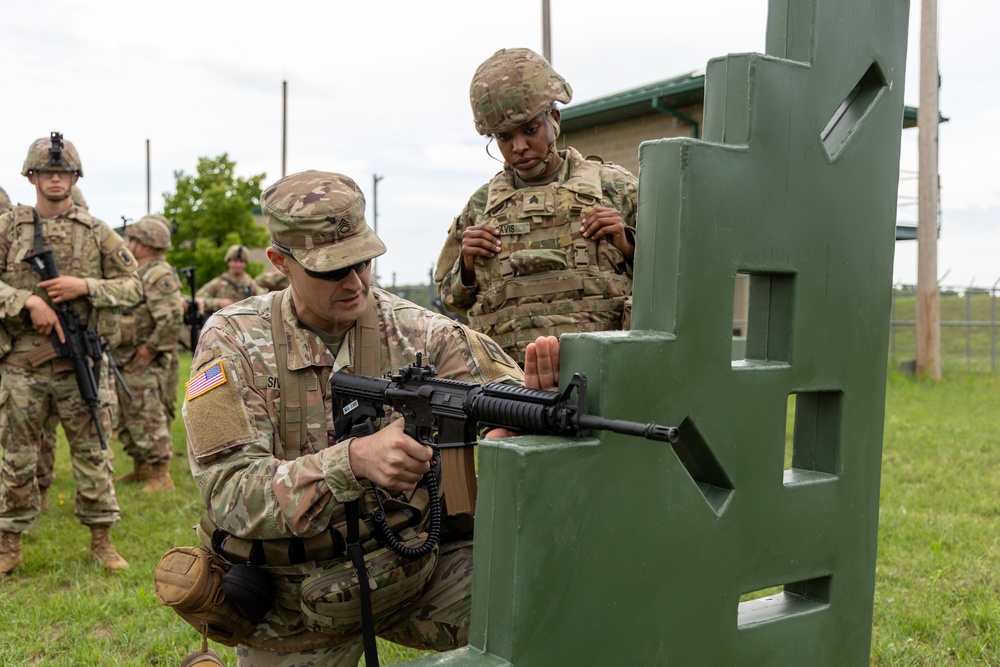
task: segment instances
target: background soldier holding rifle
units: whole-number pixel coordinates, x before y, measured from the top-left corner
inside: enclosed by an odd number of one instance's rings
[[[46,419],[54,412],[62,424],[69,443],[76,484],[75,516],[91,529],[90,557],[111,572],[129,567],[111,543],[110,527],[120,521],[120,511],[115,495],[110,454],[101,438],[110,433],[112,397],[100,349],[93,350],[92,341],[99,336],[116,337],[120,310],[141,300],[141,285],[136,274],[136,260],[111,228],[71,202],[70,189],[83,173],[77,150],[56,132],[49,137],[36,140],[29,149],[22,172],[36,189],[36,207],[19,205],[0,216],[0,320],[4,328],[0,349],[5,354],[0,362],[0,440],[3,446],[3,476],[0,480],[0,576],[8,574],[22,559],[21,534],[30,529],[40,509],[36,472],[38,449]],[[50,260],[59,277],[39,281],[39,263],[23,261],[30,257]],[[78,341],[71,340],[76,326]]]
[[[125,309],[121,322],[121,343],[114,351],[114,356],[133,394],[132,400],[127,396],[122,386],[118,384],[119,438],[134,464],[134,470],[115,481],[124,482],[147,482],[141,489],[146,492],[170,491],[175,488],[168,469],[172,453],[171,425],[173,413],[168,404],[173,406],[179,362],[177,344],[183,317],[182,301],[176,271],[165,261],[164,254],[171,246],[170,222],[161,215],[153,214],[127,226],[124,233],[128,247],[137,260],[144,296],[140,304]]]

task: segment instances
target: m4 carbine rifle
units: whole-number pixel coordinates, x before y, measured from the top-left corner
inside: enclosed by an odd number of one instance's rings
[[[192,265],[179,269],[179,272],[185,276],[191,293],[191,298],[187,300],[187,304],[184,316],[184,324],[190,327],[190,351],[194,352],[196,348],[201,329],[205,321],[205,315],[200,312],[195,296],[197,288],[196,271],[196,266]]]
[[[338,440],[369,420],[384,417],[386,404],[404,417],[406,434],[424,444],[443,450],[443,481],[450,512],[474,509],[474,471],[470,470],[471,484],[455,487],[469,481],[469,477],[449,475],[448,450],[475,445],[480,427],[498,427],[529,434],[585,437],[593,430],[604,430],[671,443],[677,442],[680,433],[676,427],[609,419],[587,413],[587,377],[581,373],[574,374],[563,392],[534,389],[495,382],[482,385],[436,377],[434,365],[422,365],[419,353],[416,364],[405,367],[388,378],[372,378],[339,371],[330,378],[331,393],[340,409],[335,414],[336,436]],[[449,490],[459,495],[449,497]]]
[[[98,409],[105,406],[99,397],[99,386],[100,368],[104,351],[101,337],[95,331],[84,326],[79,316],[66,301],[55,305],[55,310],[65,337],[66,343],[59,342],[58,337],[53,334],[53,344],[57,355],[71,360],[80,394],[89,409],[96,428],[102,449],[107,449],[105,434],[100,424]],[[50,249],[27,257],[23,260],[35,268],[43,281],[60,277],[54,255]]]

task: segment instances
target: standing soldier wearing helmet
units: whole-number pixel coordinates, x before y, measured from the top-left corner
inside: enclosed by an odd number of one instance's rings
[[[114,358],[134,396],[130,400],[122,386],[118,387],[119,421],[119,438],[126,452],[133,460],[135,470],[115,480],[122,482],[147,482],[141,489],[146,492],[173,491],[174,485],[169,470],[169,462],[172,455],[171,412],[168,408],[171,388],[176,386],[178,367],[177,341],[183,322],[183,309],[179,281],[173,267],[165,261],[164,253],[171,248],[170,222],[160,214],[146,216],[126,228],[125,236],[128,247],[137,260],[144,297],[140,303],[125,310],[121,320],[121,342],[114,352]]]
[[[68,438],[76,485],[75,516],[91,530],[90,557],[111,572],[129,567],[111,543],[110,527],[120,521],[120,510],[115,496],[110,451],[102,447],[101,434],[110,432],[112,396],[107,378],[107,364],[97,364],[101,356],[85,358],[82,366],[96,371],[97,405],[84,401],[71,358],[65,355],[66,335],[57,313],[74,312],[83,326],[101,336],[116,338],[121,309],[141,300],[141,285],[135,273],[136,261],[121,238],[102,222],[71,202],[70,189],[82,174],[81,161],[75,147],[56,132],[31,144],[22,172],[36,189],[36,206],[18,205],[0,216],[0,316],[10,343],[0,363],[0,441],[3,447],[4,474],[0,480],[0,577],[12,571],[22,559],[21,534],[32,527],[40,506],[36,469],[40,442],[47,417],[55,412]],[[43,281],[25,257],[51,251],[60,275]]]
[[[476,131],[495,140],[504,159],[504,169],[472,196],[462,213],[454,220],[437,264],[435,279],[440,299],[448,310],[466,315],[472,327],[491,337],[523,365],[525,348],[538,337],[573,332],[623,329],[627,301],[631,298],[638,180],[623,167],[586,158],[571,147],[556,151],[561,112],[553,105],[571,101],[572,89],[544,58],[526,48],[499,50],[478,67],[471,84],[470,96]]]
[[[208,282],[197,291],[196,298],[199,307],[206,316],[220,309],[247,298],[267,293],[266,289],[261,288],[246,271],[249,258],[249,249],[242,245],[233,245],[228,248],[224,258],[228,266],[228,271]]]

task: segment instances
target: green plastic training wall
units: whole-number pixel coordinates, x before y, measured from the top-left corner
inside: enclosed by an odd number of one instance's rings
[[[837,667],[869,665],[874,582],[888,328],[908,14],[907,0],[772,0],[769,11],[765,54],[738,54],[712,60],[707,70],[704,140],[674,139],[643,143],[640,149],[640,200],[632,332],[564,336],[561,362],[564,378],[579,370],[589,377],[591,411],[615,418],[682,426],[677,446],[605,433],[590,439],[523,438],[481,445],[471,646],[410,664],[539,667],[566,665],[804,665]],[[745,347],[734,348],[731,335],[734,286],[738,272],[750,276],[750,308]],[[793,446],[786,447],[786,421],[794,421]]]

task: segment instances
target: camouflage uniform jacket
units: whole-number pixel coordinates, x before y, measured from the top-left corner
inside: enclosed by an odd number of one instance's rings
[[[332,373],[344,367],[353,372],[354,332],[348,334],[336,358],[318,336],[301,326],[295,313],[290,291],[285,291],[281,314],[289,343],[287,366],[297,372],[307,391],[304,409],[308,440],[295,460],[283,460],[280,421],[282,399],[270,320],[274,293],[249,299],[219,311],[205,325],[194,358],[183,413],[188,436],[189,461],[209,516],[220,530],[249,541],[312,537],[345,519],[345,503],[360,498],[367,491],[349,467],[348,440],[332,445],[327,437],[333,426],[328,380]],[[496,348],[495,343],[444,316],[429,311],[382,290],[373,288],[381,342],[381,375],[414,362],[419,351],[426,362],[436,365],[440,376],[468,382],[524,381],[520,369]],[[305,630],[299,613],[279,604],[244,642],[252,646],[297,651],[338,642],[329,635]],[[315,562],[295,567],[267,568],[280,588],[316,570]],[[223,375],[216,374],[213,386],[202,393],[204,375],[220,364]]]
[[[138,303],[142,296],[136,261],[122,239],[104,223],[90,216],[85,209],[74,206],[55,218],[39,218],[45,248],[53,251],[60,274],[85,278],[90,294],[73,300],[70,305],[86,325],[116,343],[120,309]],[[22,319],[24,304],[33,293],[52,304],[45,291],[37,287],[40,279],[35,269],[23,260],[34,252],[33,207],[18,205],[0,216],[0,317],[8,333],[14,341],[16,351],[25,351],[50,339],[35,332],[30,323]]]
[[[261,295],[268,291],[259,286],[249,274],[244,274],[239,281],[226,272],[208,282],[198,290],[196,296],[204,302],[204,311],[206,315],[213,313],[221,308],[220,299],[228,299],[237,302],[249,297]]]
[[[521,364],[524,360],[524,348],[538,336],[571,332],[621,329],[626,299],[631,295],[632,264],[604,237],[596,242],[583,238],[579,230],[585,213],[596,206],[620,210],[627,233],[634,242],[637,205],[637,179],[621,166],[585,159],[572,147],[564,151],[558,179],[553,183],[517,188],[513,171],[509,166],[476,192],[452,224],[437,264],[435,279],[440,299],[448,310],[469,316],[470,326],[490,336]],[[488,223],[500,230],[501,252],[493,258],[475,257],[475,283],[465,286],[461,276],[462,231],[468,227]]]
[[[121,343],[113,352],[117,363],[122,364],[130,359],[140,345],[146,345],[151,352],[169,355],[176,351],[178,338],[183,323],[184,305],[176,272],[171,265],[161,258],[149,262],[137,270],[142,283],[144,296],[140,303],[124,310],[120,323]]]

